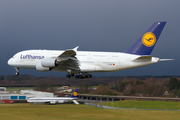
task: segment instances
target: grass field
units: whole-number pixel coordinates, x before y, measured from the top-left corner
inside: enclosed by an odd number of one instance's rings
[[[124,101],[120,101],[105,103],[102,104],[104,105],[116,107],[123,108],[136,108],[151,109],[168,109],[177,110],[179,109],[180,111],[180,102],[174,102],[158,101],[146,101],[130,100],[122,100]]]
[[[27,104],[0,104],[0,120],[75,120],[73,119],[80,120],[84,120],[89,119],[89,120],[93,119],[98,120],[110,120],[108,119],[116,120],[120,120],[118,119],[125,120],[156,120],[179,120],[180,116],[180,112],[178,111],[151,111],[145,110],[147,111],[139,110],[129,110],[109,109],[102,109],[95,107],[84,105],[83,104],[79,105],[68,104],[48,105],[32,105],[25,103]]]
[[[6,87],[6,89],[7,91],[17,89],[17,90],[28,89],[34,89],[36,87]]]

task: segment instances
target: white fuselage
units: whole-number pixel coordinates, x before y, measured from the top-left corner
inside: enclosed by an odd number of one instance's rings
[[[39,97],[35,98],[30,98],[26,101],[32,103],[52,103],[50,104],[62,103],[70,101],[71,101],[75,102],[73,101],[78,99],[76,98],[62,97],[45,97],[39,98],[41,97],[37,98]]]
[[[131,68],[138,67],[155,63],[159,62],[159,58],[153,57],[152,56],[151,60],[135,60],[142,56],[141,55],[137,55],[125,53],[115,52],[97,52],[81,51],[77,51],[75,56],[79,62],[80,64],[79,69],[80,67],[79,71],[74,71],[74,73],[83,72],[87,72],[91,73],[96,72],[108,72],[122,70]],[[36,64],[40,62],[43,58],[53,58],[58,56],[64,52],[65,51],[57,50],[26,50],[28,51],[23,51],[16,54],[10,59],[9,58],[8,64],[11,66],[20,68],[31,69],[36,69]],[[57,65],[59,66],[53,68],[52,70],[55,71],[67,72],[67,69],[60,65]]]

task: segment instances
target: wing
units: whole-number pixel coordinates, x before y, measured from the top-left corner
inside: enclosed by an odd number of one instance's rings
[[[60,55],[56,58],[59,63],[59,67],[60,66],[68,70],[68,69],[77,71],[81,69],[79,69],[80,64],[79,60],[75,57],[76,55],[77,50],[79,46],[75,47],[77,48],[67,50],[65,51]]]
[[[76,55],[77,50],[79,46],[76,47],[76,48],[64,51],[61,55],[57,56],[60,57],[75,57]]]

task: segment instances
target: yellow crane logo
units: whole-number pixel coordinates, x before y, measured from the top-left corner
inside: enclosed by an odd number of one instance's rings
[[[150,47],[154,45],[156,42],[156,37],[152,32],[148,32],[144,34],[142,38],[142,42],[146,47]]]

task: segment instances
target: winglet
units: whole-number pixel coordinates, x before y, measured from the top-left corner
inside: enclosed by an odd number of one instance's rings
[[[76,56],[76,53],[79,46],[78,46],[73,49],[69,49],[65,51],[60,55],[58,56],[61,57],[72,57]]]
[[[76,50],[80,47],[78,46],[73,49],[76,53],[78,51]]]
[[[160,35],[166,23],[167,22],[156,22],[140,37],[125,53],[140,55],[150,55],[154,47],[157,42]]]

